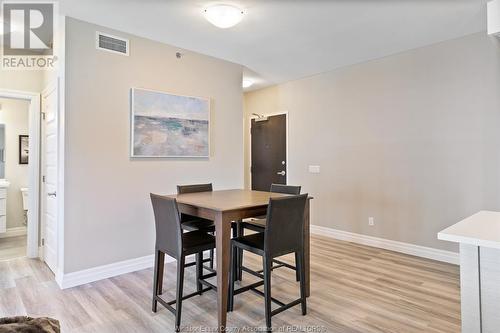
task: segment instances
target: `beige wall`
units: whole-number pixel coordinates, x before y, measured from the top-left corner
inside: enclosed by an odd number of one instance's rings
[[[28,165],[23,165],[19,164],[19,135],[29,135],[29,101],[6,99],[0,98],[0,103],[1,107],[0,114],[0,124],[5,124],[5,179],[10,182],[7,194],[7,228],[24,227],[24,213],[22,203],[22,196],[19,188],[28,187]]]
[[[60,15],[58,19],[58,24],[55,28],[54,35],[54,54],[56,58],[55,64],[54,68],[50,70],[46,70],[42,71],[41,84],[44,89],[52,84],[55,84],[58,79],[64,80],[63,76],[65,53],[65,26],[66,16]],[[63,93],[62,86],[60,89],[61,96]]]
[[[42,91],[43,71],[29,71],[25,70],[13,71],[0,70],[0,89],[14,90],[32,92],[38,92]]]
[[[154,247],[154,225],[149,193],[174,193],[176,184],[203,182],[213,182],[216,189],[243,187],[243,156],[241,66],[192,52],[179,50],[185,54],[181,60],[174,55],[179,49],[174,47],[103,28],[68,18],[66,24],[66,94],[65,205],[65,264],[64,269],[65,273],[152,254]],[[129,159],[130,90],[133,86],[187,95],[211,97],[211,136],[212,150],[210,159]],[[95,50],[95,30],[130,38],[130,57]]]
[[[245,94],[245,115],[289,111],[289,183],[303,185],[304,190],[314,195],[312,224],[442,249],[455,250],[455,246],[435,239],[438,231],[481,209],[500,209],[499,186],[500,62],[500,41],[480,33],[438,44]],[[308,174],[308,165],[321,165],[321,174]],[[245,170],[249,170],[247,134],[246,139]],[[368,226],[369,216],[375,217],[375,227]],[[245,176],[247,187],[249,182],[248,171]]]

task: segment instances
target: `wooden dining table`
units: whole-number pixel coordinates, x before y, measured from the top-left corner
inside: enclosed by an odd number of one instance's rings
[[[267,208],[270,198],[287,197],[287,194],[248,190],[236,189],[232,190],[225,190],[172,195],[167,196],[177,200],[179,212],[215,221],[216,233],[216,255],[217,289],[218,330],[224,331],[226,327],[230,258],[231,223],[242,219],[266,215]],[[305,265],[306,275],[306,295],[310,296],[310,200],[307,200],[305,213],[304,236]]]

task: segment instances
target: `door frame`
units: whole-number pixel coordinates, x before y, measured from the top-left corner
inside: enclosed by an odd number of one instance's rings
[[[286,166],[285,170],[287,178],[287,185],[289,182],[289,166],[288,168],[289,162],[289,111],[278,111],[280,112],[271,113],[259,114],[265,117],[269,117],[281,115],[285,115],[286,121]],[[252,187],[252,174],[251,170],[252,164],[252,140],[251,127],[253,119],[257,119],[260,117],[253,115],[249,116],[248,126],[246,130],[247,131],[249,140],[248,145],[249,148],[247,153],[248,161],[249,161],[248,170],[246,170],[248,177],[248,181],[249,189],[253,188]]]
[[[29,176],[28,185],[28,213],[27,236],[27,252],[26,254],[28,258],[37,258],[39,255],[39,228],[40,218],[39,214],[40,196],[40,139],[41,113],[41,97],[40,93],[12,90],[0,89],[0,97],[19,100],[24,100],[30,102],[29,111],[29,153],[28,172]]]

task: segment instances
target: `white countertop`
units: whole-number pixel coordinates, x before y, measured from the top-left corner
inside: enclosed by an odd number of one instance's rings
[[[500,249],[500,212],[486,211],[481,211],[445,229],[438,233],[438,239],[448,241],[468,244],[485,247]]]

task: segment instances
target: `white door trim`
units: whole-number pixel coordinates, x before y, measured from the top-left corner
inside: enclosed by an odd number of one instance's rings
[[[288,164],[289,166],[289,115],[288,111],[281,111],[281,112],[262,114],[260,114],[261,116],[268,117],[280,115],[285,115],[286,119],[286,170],[285,168],[287,179],[287,185],[290,179],[289,169]],[[246,130],[249,138],[248,144],[249,148],[247,153],[249,163],[248,168],[245,172],[248,176],[249,182],[248,182],[250,190],[252,187],[252,175],[251,171],[252,161],[251,156],[252,148],[252,144],[251,129],[252,119],[258,119],[258,117],[254,115],[249,116],[248,126]]]
[[[40,94],[32,92],[0,89],[0,97],[14,99],[25,100],[30,102],[29,113],[29,145],[30,153],[28,166],[29,174],[28,215],[27,238],[27,257],[32,258],[38,257],[39,249],[38,245],[39,223],[39,195],[40,173],[40,119],[41,113]]]

